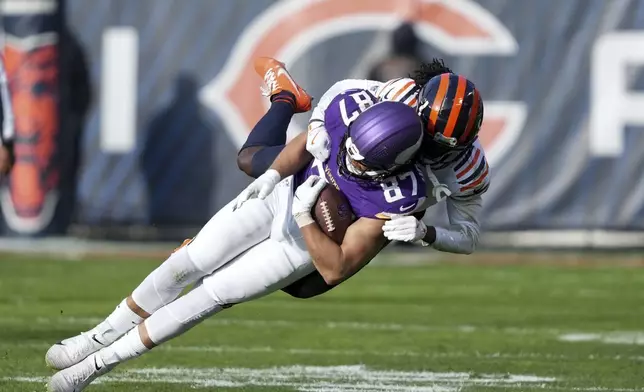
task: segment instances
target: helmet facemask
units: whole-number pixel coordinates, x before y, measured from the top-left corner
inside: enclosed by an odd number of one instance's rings
[[[338,165],[340,174],[345,177],[375,184],[410,169],[414,163],[423,140],[424,134],[420,120],[413,109],[403,103],[386,101],[375,104],[364,111],[353,121],[348,125],[346,133],[341,141],[338,153]]]
[[[392,176],[401,171],[401,167],[405,167],[408,165],[395,164],[385,167],[380,167],[373,165],[369,165],[364,160],[366,159],[362,156],[350,137],[350,131],[351,125],[343,138],[340,145],[341,147],[337,157],[340,174],[348,178],[359,180],[359,182],[368,182],[381,181]]]

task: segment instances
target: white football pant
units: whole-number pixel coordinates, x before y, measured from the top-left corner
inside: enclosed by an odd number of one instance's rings
[[[251,199],[234,212],[232,202],[225,206],[205,225],[192,242],[174,254],[147,277],[133,292],[132,298],[142,309],[151,314],[175,300],[185,287],[198,281],[210,296],[214,305],[226,306],[244,302],[276,291],[312,272],[314,268],[299,229],[291,214],[293,191],[292,176],[277,184],[275,189],[265,200]],[[198,314],[205,310],[198,306],[189,313]]]

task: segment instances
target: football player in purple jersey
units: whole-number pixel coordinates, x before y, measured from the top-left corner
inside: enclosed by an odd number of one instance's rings
[[[322,96],[313,111],[309,123],[306,148],[319,162],[326,162],[331,152],[329,132],[325,114],[332,100],[340,93],[356,88],[367,90],[375,95],[381,101],[398,101],[414,108],[422,119],[426,132],[426,136],[420,152],[424,161],[428,198],[426,202],[430,205],[445,201],[450,225],[445,227],[427,225],[421,220],[422,214],[398,216],[385,223],[383,229],[388,239],[422,244],[446,252],[468,254],[473,252],[478,242],[480,227],[478,218],[482,208],[482,195],[488,189],[490,174],[484,151],[477,138],[483,116],[483,102],[480,94],[472,82],[462,76],[454,74],[441,60],[434,59],[431,63],[423,64],[411,78],[399,78],[383,83],[379,81],[351,79],[337,82]],[[310,97],[291,78],[272,81],[264,75],[265,82],[277,85],[279,99],[272,99],[273,104],[259,126],[255,127],[238,155],[238,167],[252,177],[256,177],[265,171],[284,147],[287,128],[293,113],[306,111],[311,105]],[[308,276],[288,286],[284,291],[298,298],[310,298],[332,289],[316,271]],[[292,102],[291,106],[281,104],[289,98]],[[307,104],[306,110],[299,110],[303,103]],[[279,73],[288,74],[283,68]]]
[[[425,135],[420,118],[412,108],[400,102],[379,102],[366,90],[352,90],[339,95],[330,102],[325,114],[332,158],[325,162],[316,161],[305,149],[307,135],[298,136],[286,146],[268,170],[234,200],[214,215],[193,240],[178,249],[125,298],[107,318],[92,329],[53,345],[46,354],[46,363],[59,370],[48,383],[49,390],[55,392],[79,392],[98,377],[107,373],[119,364],[142,355],[158,345],[184,333],[205,319],[229,307],[258,298],[283,288],[317,270],[327,284],[335,285],[355,274],[377,254],[387,242],[382,229],[386,219],[419,211],[427,198],[425,180],[415,166],[416,157]],[[333,242],[312,219],[311,211],[327,182],[344,193],[357,219],[349,227],[341,244]],[[274,104],[292,104],[294,94],[274,90],[275,84],[268,83]],[[180,297],[183,290],[194,284],[192,290]]]

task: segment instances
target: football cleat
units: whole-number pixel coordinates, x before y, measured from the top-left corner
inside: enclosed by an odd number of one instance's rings
[[[49,392],[80,392],[98,377],[109,372],[115,366],[107,366],[97,353],[91,355],[76,365],[60,371],[53,375],[46,387]]]
[[[50,367],[58,370],[65,369],[80,362],[93,353],[105,347],[97,338],[86,333],[81,333],[80,335],[67,339],[53,345],[47,352],[45,358],[46,364]]]
[[[305,90],[296,83],[286,69],[284,64],[270,57],[260,57],[255,60],[254,65],[255,70],[264,80],[265,87],[262,88],[263,95],[270,97],[283,91],[287,91],[291,93],[295,96],[295,109],[296,113],[310,111],[312,98]]]

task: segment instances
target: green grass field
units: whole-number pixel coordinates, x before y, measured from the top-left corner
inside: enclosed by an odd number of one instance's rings
[[[639,268],[617,267],[604,264],[581,266],[510,265],[438,264],[398,267],[383,265],[371,266],[332,292],[313,300],[297,300],[280,293],[224,311],[183,336],[119,368],[88,391],[184,391],[188,389],[226,391],[400,391],[404,392],[453,391],[644,391],[644,271]],[[57,261],[0,255],[0,391],[42,391],[51,371],[44,366],[44,354],[51,343],[90,328],[103,317],[158,263],[143,260]]]

